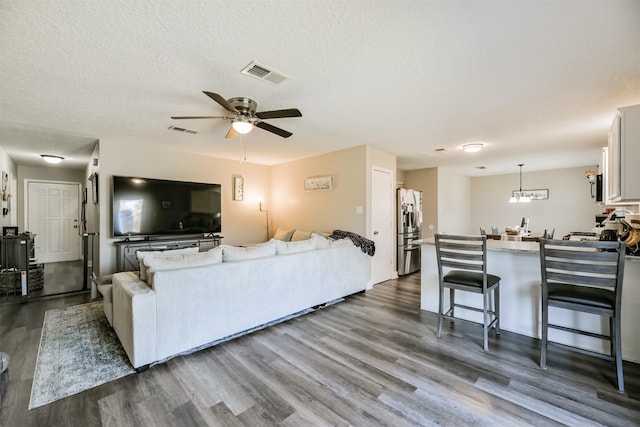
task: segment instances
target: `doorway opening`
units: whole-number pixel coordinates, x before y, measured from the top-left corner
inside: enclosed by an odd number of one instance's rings
[[[93,249],[93,236],[88,236],[84,227],[84,209],[86,201],[81,183],[38,180],[26,180],[24,190],[24,230],[20,230],[12,237],[3,236],[0,248],[0,302],[18,302],[56,295],[88,291],[91,278],[88,266],[90,265],[88,245]]]

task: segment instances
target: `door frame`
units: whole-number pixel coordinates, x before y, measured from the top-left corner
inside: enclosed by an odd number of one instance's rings
[[[78,213],[80,214],[82,207],[82,195],[83,187],[81,182],[71,181],[52,180],[42,179],[28,178],[24,179],[23,194],[23,228],[26,229],[29,222],[29,199],[28,192],[30,183],[62,184],[69,185],[74,185],[77,187],[78,205]],[[77,238],[75,242],[80,259],[82,260],[83,256],[82,247],[82,238],[80,224],[80,217],[78,217],[78,229]]]
[[[389,242],[391,248],[390,257],[391,264],[390,277],[387,279],[394,279],[398,277],[395,263],[396,245],[396,239],[395,224],[396,220],[395,216],[396,212],[394,199],[395,201],[395,175],[393,170],[378,166],[372,164],[370,171],[371,182],[370,191],[370,210],[371,214],[370,219],[370,232],[371,238],[373,238],[374,226],[373,200],[376,194],[376,190],[373,184],[374,179],[373,178],[375,172],[380,172],[389,174],[391,187],[390,190],[390,197],[388,201],[388,205],[391,220],[388,226],[388,232],[390,237]],[[371,264],[371,278],[370,285],[374,286],[373,267],[373,261]]]

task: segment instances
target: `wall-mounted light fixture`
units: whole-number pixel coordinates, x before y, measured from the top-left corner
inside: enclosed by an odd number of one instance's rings
[[[41,156],[45,162],[52,164],[57,164],[64,160],[64,157],[55,155],[43,154],[41,154]]]

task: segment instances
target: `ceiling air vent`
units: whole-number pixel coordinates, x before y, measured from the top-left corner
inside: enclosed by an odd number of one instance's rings
[[[175,126],[169,126],[168,129],[181,132],[192,134],[197,134],[198,132],[194,130],[187,129]]]
[[[269,68],[254,61],[251,62],[251,63],[241,70],[241,73],[272,84],[276,85],[289,78],[289,76]]]

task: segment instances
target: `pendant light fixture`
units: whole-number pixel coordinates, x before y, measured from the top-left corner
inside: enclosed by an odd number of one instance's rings
[[[531,199],[527,196],[523,194],[522,187],[522,166],[525,164],[517,164],[520,168],[520,182],[519,191],[514,195],[510,198],[509,203],[530,203]]]

